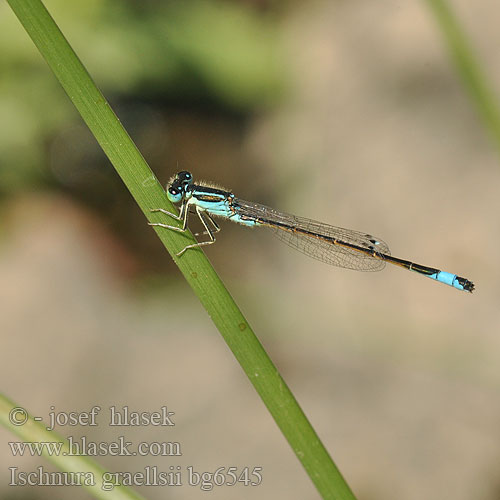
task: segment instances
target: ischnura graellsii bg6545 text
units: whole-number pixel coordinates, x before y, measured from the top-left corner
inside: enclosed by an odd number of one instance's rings
[[[311,257],[332,265],[360,271],[378,271],[384,268],[386,263],[394,264],[460,290],[470,292],[474,291],[474,284],[467,279],[448,272],[391,256],[390,250],[385,242],[369,234],[333,226],[313,220],[281,212],[260,204],[239,199],[231,192],[203,183],[196,184],[191,173],[183,171],[175,175],[167,186],[167,196],[172,203],[180,203],[180,215],[175,215],[161,208],[153,209],[183,223],[181,227],[160,223],[150,224],[180,232],[186,232],[188,225],[188,217],[190,210],[194,210],[205,229],[208,240],[188,245],[176,255],[182,255],[186,250],[214,243],[216,234],[220,229],[213,217],[225,218],[249,227],[267,227],[272,229],[279,238],[290,246]]]

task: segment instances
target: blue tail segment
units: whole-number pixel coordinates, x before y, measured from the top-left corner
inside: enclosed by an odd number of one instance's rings
[[[466,279],[450,273],[443,271],[438,271],[432,274],[425,274],[430,278],[453,287],[459,290],[471,292],[475,289],[474,284],[470,281]]]

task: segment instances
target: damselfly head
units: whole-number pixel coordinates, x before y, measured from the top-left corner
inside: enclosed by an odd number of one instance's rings
[[[193,177],[191,173],[186,171],[181,171],[174,176],[169,182],[167,186],[167,196],[170,201],[174,203],[180,203],[185,197],[189,198],[191,194],[192,190],[193,181]]]

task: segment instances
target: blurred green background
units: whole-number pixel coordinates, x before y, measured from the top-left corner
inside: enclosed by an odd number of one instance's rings
[[[157,175],[165,183],[176,170],[190,170],[196,178],[218,182],[243,198],[340,226],[371,232],[388,242],[394,255],[462,275],[476,282],[477,291],[471,296],[392,267],[380,273],[357,273],[327,266],[296,253],[265,232],[223,222],[217,244],[205,249],[359,499],[499,499],[500,421],[499,323],[500,277],[498,262],[500,196],[497,152],[451,62],[427,4],[329,2],[217,1],[168,2],[47,0],[46,5]],[[0,372],[6,394],[45,419],[51,405],[60,411],[85,411],[93,407],[126,406],[139,411],[154,411],[165,405],[176,413],[174,429],[143,427],[117,431],[105,425],[59,429],[63,435],[84,436],[93,441],[110,441],[124,434],[128,441],[179,441],[183,457],[98,457],[102,466],[117,472],[191,465],[200,472],[228,466],[264,467],[261,487],[214,487],[215,498],[316,498],[313,486],[213,326],[68,99],[6,3],[0,3],[0,320],[3,356]],[[498,5],[484,0],[470,4],[462,0],[452,3],[474,45],[493,89],[500,87]],[[55,470],[42,458],[12,457],[5,443],[2,458],[2,498],[88,498],[87,493],[77,488],[9,487],[9,468]],[[208,493],[188,486],[136,489],[147,498],[205,498]],[[1,428],[4,442],[14,438]]]

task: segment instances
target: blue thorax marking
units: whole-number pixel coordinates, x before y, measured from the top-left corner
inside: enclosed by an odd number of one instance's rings
[[[260,225],[257,221],[243,217],[237,212],[238,208],[233,206],[232,202],[234,198],[234,194],[230,192],[215,188],[205,186],[195,185],[189,203],[197,206],[202,210],[207,212],[212,215],[227,218],[235,222],[248,226],[255,226]]]
[[[232,193],[218,189],[204,186],[194,185],[193,189],[188,203],[195,205],[202,210],[214,215],[224,217],[230,217],[233,213],[230,208],[230,199],[234,196]]]

